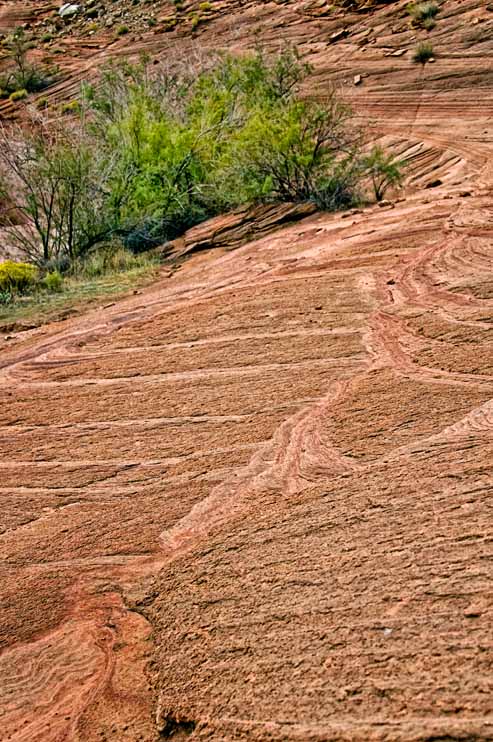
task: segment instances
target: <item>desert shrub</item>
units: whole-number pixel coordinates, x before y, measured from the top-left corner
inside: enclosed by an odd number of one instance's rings
[[[63,103],[61,106],[60,110],[62,114],[72,114],[80,112],[80,104],[78,100],[74,100]]]
[[[200,15],[199,14],[195,14],[190,18],[191,30],[194,31],[197,29],[200,24],[202,20]]]
[[[12,207],[5,216],[10,238],[30,261],[42,267],[53,261],[70,260],[83,253],[105,236],[108,229],[105,185],[108,165],[103,155],[80,128],[57,127],[53,123],[47,129],[34,119],[29,135],[25,129],[7,130],[0,127],[0,164],[3,178],[0,182],[0,197],[11,202]]]
[[[61,274],[56,270],[49,272],[44,276],[41,282],[42,286],[50,293],[57,293],[62,290],[63,282],[63,278]]]
[[[411,17],[414,24],[429,28],[434,24],[433,20],[438,13],[440,8],[438,4],[432,0],[428,2],[416,3],[412,3],[407,6],[407,10]]]
[[[93,127],[106,150],[116,154],[110,188],[110,201],[124,243],[136,251],[174,237],[188,227],[219,212],[249,201],[281,200],[290,201],[314,200],[325,208],[335,208],[350,202],[356,191],[361,134],[352,126],[350,109],[341,102],[334,91],[330,91],[323,105],[300,99],[299,88],[309,69],[290,48],[270,60],[260,52],[241,58],[223,56],[199,72],[166,70],[150,80],[146,66],[113,66],[105,71],[98,86],[86,86],[85,99],[94,116]]]
[[[418,44],[414,51],[412,59],[413,59],[413,62],[423,64],[423,65],[435,56],[432,45],[427,42],[423,42]]]
[[[332,200],[337,191],[336,181],[341,180],[350,183],[344,174],[352,168],[355,154],[354,147],[356,140],[349,124],[350,111],[334,95],[324,107],[297,100],[289,101],[284,106],[262,107],[251,117],[241,133],[234,149],[231,165],[238,182],[233,182],[232,194],[243,189],[245,200],[261,200],[267,198],[283,201],[328,201],[321,194],[330,192]]]
[[[38,272],[36,267],[27,263],[15,262],[10,259],[0,264],[0,291],[14,295],[19,293],[23,293],[33,286],[37,282],[38,276]]]
[[[388,189],[400,185],[403,178],[403,163],[395,159],[391,153],[386,153],[381,146],[375,146],[363,161],[365,173],[369,176],[373,189],[376,201],[379,202],[383,199]]]
[[[56,74],[56,70],[43,66],[32,65],[28,60],[28,53],[33,44],[26,35],[23,29],[18,28],[6,39],[4,46],[10,66],[0,77],[0,88],[14,94],[23,90],[25,97],[28,93],[41,91],[52,83]]]
[[[85,270],[99,272],[98,261],[109,262],[104,248],[102,258],[94,258],[95,246],[114,241],[136,254],[173,238],[191,226],[211,216],[249,202],[284,201],[313,201],[323,209],[337,209],[355,202],[369,162],[362,156],[362,132],[353,122],[351,109],[330,89],[322,103],[301,98],[300,88],[310,68],[301,61],[296,51],[288,47],[275,57],[268,57],[261,51],[240,57],[222,54],[199,65],[157,67],[146,64],[113,63],[103,70],[97,84],[83,86],[80,105],[69,106],[74,116],[64,124],[44,126],[40,112],[28,137],[19,130],[17,139],[0,130],[0,161],[4,175],[3,194],[16,194],[10,232],[29,259],[43,267],[64,259],[80,267],[88,259]]]
[[[17,101],[25,99],[28,95],[28,93],[26,89],[18,89],[20,90],[16,90],[9,95],[9,100],[13,102],[17,102]]]

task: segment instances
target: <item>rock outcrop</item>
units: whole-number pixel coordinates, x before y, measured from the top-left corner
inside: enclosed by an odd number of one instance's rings
[[[309,93],[322,96],[332,81],[339,85],[375,133],[409,161],[404,198],[354,213],[313,216],[230,251],[201,251],[141,295],[4,343],[0,358],[2,531],[0,605],[0,696],[2,738],[17,742],[186,739],[228,740],[493,740],[491,671],[493,436],[493,287],[492,149],[493,80],[488,68],[493,44],[493,14],[474,0],[444,3],[431,34],[436,60],[430,67],[411,63],[412,48],[427,32],[410,27],[404,3],[329,12],[325,3],[216,2],[216,13],[197,29],[201,45],[247,47],[257,30],[269,45],[282,38],[300,43],[314,67]],[[146,31],[140,39],[123,39],[96,54],[74,36],[66,35],[68,77],[49,94],[53,103],[76,90],[77,81],[111,52],[185,53],[195,42],[179,27],[168,34]]]

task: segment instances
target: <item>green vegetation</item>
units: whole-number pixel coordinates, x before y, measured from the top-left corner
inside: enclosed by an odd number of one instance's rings
[[[10,64],[6,72],[0,74],[0,89],[8,94],[11,100],[19,100],[26,97],[28,93],[41,91],[52,83],[56,70],[42,66],[42,67],[31,64],[28,60],[28,54],[33,44],[22,29],[18,28],[4,41],[4,49]]]
[[[240,57],[220,55],[200,68],[159,68],[145,64],[113,63],[106,67],[95,85],[84,84],[80,100],[64,104],[62,111],[73,115],[46,127],[39,109],[29,130],[0,129],[0,201],[10,205],[1,216],[11,243],[40,270],[40,277],[33,289],[40,295],[64,293],[66,283],[149,267],[143,253],[174,238],[202,220],[247,203],[313,201],[319,208],[333,210],[357,203],[369,178],[378,201],[389,187],[401,183],[401,165],[379,147],[365,155],[362,131],[354,125],[350,108],[341,101],[335,91],[329,91],[323,103],[302,99],[299,88],[310,69],[290,47],[272,59],[260,52]]]
[[[197,29],[201,22],[201,18],[199,14],[194,14],[191,18],[190,20],[191,24],[191,30],[194,31]]]
[[[9,100],[13,102],[16,102],[23,99],[27,98],[28,94],[27,90],[25,89],[19,89],[12,92],[9,96]]]
[[[50,321],[57,321],[77,312],[80,308],[86,309],[92,305],[113,300],[155,280],[159,270],[159,260],[154,256],[133,256],[129,254],[125,267],[119,270],[108,270],[104,273],[91,276],[85,272],[81,275],[69,274],[64,275],[61,280],[52,278],[53,272],[41,279],[36,287],[32,288],[29,292],[13,296],[8,292],[3,293],[0,288],[0,331],[22,330],[28,327],[38,326]]]
[[[362,134],[352,126],[350,109],[341,102],[335,92],[330,92],[324,105],[306,101],[299,97],[299,87],[309,70],[292,50],[286,50],[273,60],[267,60],[261,52],[242,58],[223,56],[209,68],[196,75],[193,70],[177,75],[165,71],[151,79],[147,67],[112,66],[106,70],[97,86],[85,88],[84,97],[93,117],[91,130],[101,151],[111,153],[112,165],[109,181],[111,220],[127,245],[140,250],[173,238],[197,222],[247,202],[315,200],[322,208],[337,208],[351,203],[357,196],[357,183],[362,178],[359,150]]]
[[[63,282],[63,278],[58,270],[56,270],[47,273],[42,280],[42,284],[44,288],[48,291],[54,293],[62,291]]]
[[[74,100],[63,103],[60,107],[61,114],[68,114],[79,113],[81,108],[79,101]]]
[[[428,42],[423,42],[418,44],[413,54],[413,62],[423,64],[423,65],[435,56],[432,45]]]
[[[365,158],[365,169],[371,181],[376,201],[378,202],[382,201],[387,191],[391,188],[401,185],[403,177],[403,162],[396,160],[393,155],[385,152],[381,146],[375,146]]]
[[[0,264],[0,291],[7,292],[12,295],[23,293],[33,286],[37,282],[38,272],[36,267],[30,264],[24,263],[19,263],[9,260]]]
[[[412,19],[413,25],[419,26],[429,30],[435,26],[435,17],[438,13],[440,9],[438,4],[432,0],[427,2],[417,3],[412,3],[407,6],[407,10]]]

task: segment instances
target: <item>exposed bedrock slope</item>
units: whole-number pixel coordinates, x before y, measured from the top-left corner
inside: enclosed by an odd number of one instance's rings
[[[214,35],[239,44],[265,12],[264,34],[282,33],[311,44],[316,71],[312,90],[322,90],[329,78],[371,72],[351,94],[356,107],[412,161],[408,198],[391,208],[371,208],[347,215],[319,215],[229,253],[194,257],[180,272],[133,298],[6,345],[0,357],[2,535],[0,697],[2,738],[23,742],[180,739],[371,740],[493,739],[491,618],[493,451],[493,269],[490,154],[492,87],[485,60],[490,40],[473,50],[463,37],[476,15],[488,29],[487,10],[475,3],[445,4],[436,31],[437,63],[419,71],[404,57],[383,57],[386,52],[413,43],[409,31],[390,33],[401,5],[345,19],[352,32],[342,43],[327,45],[315,32],[330,20],[302,18],[292,5],[234,4],[238,24],[217,20],[200,33],[203,44]],[[377,29],[379,41],[362,51],[354,35],[368,23]],[[151,36],[157,49],[183,41]],[[420,192],[420,187],[438,176],[444,185]]]

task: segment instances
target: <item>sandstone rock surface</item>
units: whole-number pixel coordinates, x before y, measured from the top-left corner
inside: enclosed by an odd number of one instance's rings
[[[404,2],[374,7],[369,12],[327,11],[324,3],[259,3],[230,1],[199,29],[200,44],[243,48],[253,43],[255,30],[271,45],[281,37],[299,42],[315,67],[309,92],[322,96],[330,81],[339,83],[374,133],[409,161],[405,199],[349,214],[316,215],[229,252],[221,250],[195,254],[181,269],[138,296],[4,343],[0,357],[0,490],[2,497],[0,609],[0,721],[2,738],[12,742],[206,740],[493,740],[492,675],[493,333],[493,229],[492,200],[493,78],[489,69],[493,42],[491,13],[477,1],[444,3],[432,35],[437,62],[431,67],[414,66],[408,53],[389,57],[393,50],[411,49],[424,32],[409,28]],[[180,27],[170,33],[144,32],[141,39],[101,40],[97,54],[74,35],[65,36],[67,78],[49,93],[53,102],[73,94],[81,78],[112,52],[184,53],[196,43]],[[29,15],[30,7],[45,12],[47,4],[7,3],[0,10],[0,28]],[[348,33],[335,43],[327,41],[342,27]],[[354,75],[363,73],[365,85],[353,86]]]

